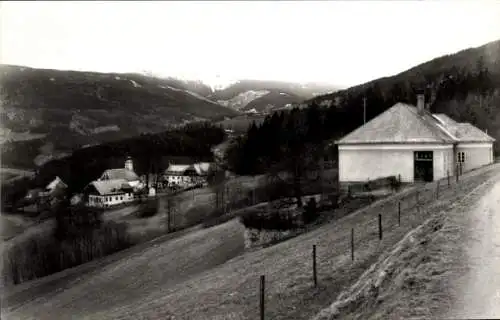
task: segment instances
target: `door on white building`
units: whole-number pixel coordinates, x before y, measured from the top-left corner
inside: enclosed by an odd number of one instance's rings
[[[433,151],[414,151],[414,181],[426,182],[430,182],[434,180],[433,169]]]

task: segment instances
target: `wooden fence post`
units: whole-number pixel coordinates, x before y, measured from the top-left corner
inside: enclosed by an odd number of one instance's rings
[[[458,184],[459,180],[459,165],[457,162],[456,169],[456,181]]]
[[[449,170],[447,170],[447,176],[448,188],[450,185],[450,177]]]
[[[401,214],[401,203],[399,200],[398,205],[398,226],[400,226]]]
[[[171,231],[171,201],[170,196],[168,196],[167,201],[167,232],[170,233]]]
[[[316,245],[313,245],[313,276],[314,286],[317,287],[317,275],[316,258]]]
[[[379,240],[382,240],[382,216],[383,215],[379,214],[379,220],[378,218],[379,226]]]
[[[264,315],[265,307],[264,305],[265,301],[265,275],[261,275],[260,278],[260,319],[263,320],[265,319]]]
[[[354,228],[352,228],[351,231],[351,260],[354,261]]]
[[[440,182],[438,179],[437,183],[436,192],[436,199],[440,198],[439,197],[439,190],[440,186]]]

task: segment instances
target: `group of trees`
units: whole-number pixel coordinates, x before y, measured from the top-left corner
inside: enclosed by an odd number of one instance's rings
[[[84,206],[70,206],[68,199],[63,199],[52,209],[56,224],[52,231],[44,231],[30,235],[7,248],[4,253],[4,268],[2,268],[2,277],[5,282],[15,284],[42,277],[73,267],[127,248],[133,244],[129,238],[126,224],[101,220],[101,212]]]
[[[458,121],[472,123],[496,138],[500,137],[500,110],[494,107],[500,104],[500,65],[498,61],[485,60],[484,56],[473,50],[453,56],[441,57],[392,77],[379,79],[365,84],[330,94],[314,98],[307,102],[309,108],[272,113],[260,125],[252,124],[244,136],[237,139],[228,150],[226,160],[230,169],[238,174],[251,175],[278,171],[290,173],[294,181],[291,185],[296,195],[300,194],[300,181],[311,167],[317,165],[318,160],[324,153],[326,141],[337,139],[361,126],[364,120],[369,121],[398,102],[416,104],[416,90],[425,89],[426,100],[430,105],[431,112],[448,114]],[[336,150],[334,146],[327,155],[336,160]],[[500,41],[496,46],[500,49]]]
[[[106,169],[123,167],[126,155],[132,157],[134,161],[134,170],[140,175],[148,173],[160,173],[168,167],[169,161],[182,159],[182,161],[212,161],[212,155],[211,148],[225,140],[225,131],[220,127],[207,122],[188,124],[183,127],[157,134],[144,134],[140,136],[123,140],[107,143],[74,151],[72,155],[64,158],[51,161],[38,168],[35,180],[23,179],[11,184],[2,186],[2,204],[8,203],[13,204],[21,199],[29,189],[37,187],[43,188],[58,175],[68,186],[68,193],[73,194],[81,191],[87,184],[100,176]]]
[[[307,151],[307,145],[318,144],[326,139],[336,139],[352,131],[363,124],[364,116],[363,104],[366,103],[366,121],[370,120],[398,102],[416,103],[415,90],[425,89],[426,101],[430,103],[432,112],[442,112],[451,115],[458,121],[466,121],[483,128],[489,128],[491,133],[500,129],[500,122],[492,121],[492,116],[500,115],[494,106],[500,101],[500,64],[486,63],[482,55],[475,59],[469,59],[466,66],[455,65],[453,56],[439,58],[393,77],[380,79],[358,86],[308,100],[309,107],[304,109],[294,109],[289,112],[275,113],[267,117],[261,125],[252,124],[244,137],[237,140],[228,153],[228,162],[234,171],[241,174],[255,174],[267,172],[274,163],[291,159]]]
[[[80,191],[87,184],[98,177],[106,169],[123,167],[126,155],[132,157],[134,161],[134,170],[139,174],[158,173],[166,169],[169,161],[176,157],[188,158],[194,161],[210,161],[212,157],[211,147],[223,141],[225,134],[222,128],[205,122],[193,124],[177,129],[158,134],[145,134],[141,136],[82,149],[75,151],[70,157],[49,162],[39,170],[38,179],[44,181],[58,175],[69,185],[71,193]]]

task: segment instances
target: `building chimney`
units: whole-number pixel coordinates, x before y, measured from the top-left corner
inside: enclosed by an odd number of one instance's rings
[[[131,158],[132,157],[127,157],[126,161],[125,162],[125,168],[131,171],[133,171],[133,162]]]
[[[423,114],[424,111],[426,107],[425,104],[425,96],[423,92],[418,92],[417,95],[417,110],[419,114]]]

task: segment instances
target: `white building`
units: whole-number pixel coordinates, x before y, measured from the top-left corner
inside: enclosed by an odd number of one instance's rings
[[[209,171],[211,168],[211,163],[205,162],[200,162],[192,165],[178,164],[170,164],[165,173],[165,178],[169,186],[189,187],[197,184],[201,184],[206,183]]]
[[[129,202],[134,201],[134,191],[132,186],[124,179],[113,179],[111,180],[106,180],[94,181],[89,184],[84,191],[88,196],[87,205],[93,207],[97,207],[104,208]]]
[[[136,193],[145,187],[138,175],[133,170],[133,164],[132,159],[128,158],[126,159],[124,168],[110,169],[104,171],[100,178],[86,186],[84,193],[87,197],[87,205],[93,207],[99,207],[104,208],[133,201]]]
[[[373,119],[336,142],[338,146],[339,162],[339,182],[343,185],[362,182],[390,176],[400,176],[402,182],[411,183],[417,181],[432,181],[456,174],[460,167],[465,172],[494,162],[493,151],[493,142],[496,140],[479,129],[468,123],[458,123],[444,114],[431,114],[425,104],[424,95],[420,93],[417,97],[417,107],[408,104],[398,103]]]

